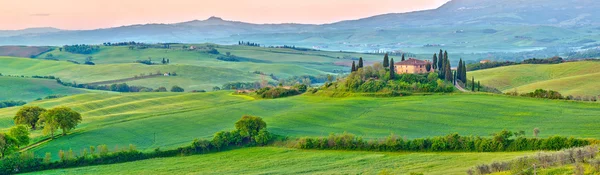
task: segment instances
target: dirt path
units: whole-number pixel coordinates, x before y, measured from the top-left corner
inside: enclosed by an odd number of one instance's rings
[[[461,91],[464,92],[471,92],[467,90],[466,90],[463,88],[458,84],[456,84],[455,87]]]

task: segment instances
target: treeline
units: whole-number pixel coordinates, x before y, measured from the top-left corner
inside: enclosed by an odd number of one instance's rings
[[[65,86],[69,86],[77,88],[82,88],[96,90],[110,91],[119,92],[168,92],[167,88],[165,87],[160,87],[156,89],[140,86],[132,86],[125,83],[118,84],[104,85],[95,85],[81,84],[65,82],[60,81],[60,79],[57,79],[57,82]],[[176,85],[169,90],[172,92],[184,92],[184,89]]]
[[[128,48],[132,50],[135,49],[140,49],[155,48],[170,49],[172,44],[178,44],[176,43],[165,43],[151,44],[140,42],[131,41],[129,42],[113,42],[115,43],[107,42],[103,43],[104,46],[129,46]]]
[[[37,157],[31,152],[16,153],[6,157],[0,161],[0,174],[12,174],[54,169],[118,163],[163,157],[172,157],[184,155],[202,154],[219,151],[233,147],[266,145],[276,137],[267,131],[267,125],[260,117],[244,116],[235,123],[235,130],[231,131],[222,131],[215,134],[212,140],[203,140],[195,139],[190,146],[179,147],[178,149],[165,150],[156,149],[152,152],[140,152],[133,144],[128,147],[119,148],[117,145],[112,153],[106,145],[90,146],[89,149],[85,148],[79,154],[72,150],[65,151],[61,150],[58,153],[59,161],[52,161],[52,154],[47,152],[43,158]]]
[[[296,86],[286,88],[282,87],[267,87],[259,89],[255,92],[259,97],[267,99],[272,99],[286,97],[292,96],[299,95],[306,92],[308,87],[306,86],[308,85],[300,84],[294,85]]]
[[[20,101],[12,100],[2,100],[4,101],[0,101],[0,108],[4,108],[17,106],[21,106],[26,104],[27,102],[19,100]]]
[[[148,65],[152,65],[157,64],[152,61],[152,58],[148,58],[147,60],[137,60],[134,62]],[[170,59],[166,58],[161,58],[163,59],[159,62],[162,64],[168,64],[170,63]]]
[[[257,43],[248,42],[240,41],[239,40],[238,45],[251,46],[256,47],[260,47],[261,45]]]
[[[466,171],[467,175],[476,175],[474,174],[482,175],[503,172],[510,172],[510,174],[534,174],[535,170],[567,165],[576,164],[574,170],[574,174],[582,174],[586,173],[585,169],[582,164],[585,163],[589,163],[593,166],[592,172],[596,173],[600,173],[600,160],[596,159],[598,152],[598,146],[585,146],[587,147],[565,149],[559,152],[551,153],[539,153],[535,155],[522,157],[509,161],[500,162],[496,162],[489,164],[484,164],[478,165]]]
[[[567,54],[568,58],[571,59],[581,59],[596,58],[600,58],[600,49],[587,49],[589,50],[578,52],[571,52]],[[596,45],[597,48],[600,45]]]
[[[519,94],[518,92],[511,92],[505,93],[506,95],[517,96],[529,97],[536,98],[555,99],[556,100],[564,100],[585,101],[589,101],[594,102],[598,101],[598,97],[594,96],[585,96],[583,97],[579,96],[575,97],[571,95],[567,96],[564,96],[560,93],[556,91],[550,90],[538,89],[533,92]]]
[[[465,152],[486,152],[521,151],[544,150],[558,150],[566,148],[577,147],[589,145],[599,141],[570,138],[558,136],[553,136],[545,139],[531,138],[527,138],[522,135],[514,136],[513,132],[505,130],[495,134],[490,138],[475,136],[461,136],[455,133],[446,136],[420,139],[406,139],[393,135],[381,140],[366,140],[361,137],[346,133],[337,135],[331,133],[329,137],[319,138],[300,138],[297,143],[297,148],[304,149],[339,150],[383,151],[389,151],[393,152],[400,151],[433,152],[454,152],[458,151]]]
[[[67,52],[79,54],[90,54],[95,52],[99,50],[99,46],[95,46],[91,45],[79,44],[81,45],[65,45],[59,50],[63,50],[63,49]]]
[[[563,58],[556,56],[554,57],[543,59],[535,59],[537,58],[527,59],[522,61],[523,64],[556,64],[563,63],[565,60]]]

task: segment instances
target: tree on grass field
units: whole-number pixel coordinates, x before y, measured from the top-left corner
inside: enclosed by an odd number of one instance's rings
[[[239,130],[241,135],[245,137],[251,137],[251,138],[257,135],[263,129],[267,127],[267,124],[259,117],[257,117],[245,115],[240,120],[235,123],[236,130]]]
[[[474,77],[472,77],[472,89],[473,93],[475,90],[475,86]]]
[[[47,111],[46,110],[46,109],[40,107],[34,106],[25,106],[20,109],[15,116],[14,119],[15,124],[21,124],[29,126],[32,130],[36,130],[36,125],[38,121],[41,114]]]
[[[395,79],[395,75],[396,73],[394,65],[394,59],[392,58],[389,65],[390,73],[390,79]]]
[[[7,134],[1,133],[0,134],[0,158],[4,158],[5,156],[10,154],[16,151],[18,151],[17,144],[18,146],[18,140],[13,137]]]
[[[170,91],[173,92],[183,92],[186,91],[182,88],[178,86],[173,86]]]
[[[82,119],[81,115],[77,112],[67,107],[58,107],[51,109],[42,114],[40,118],[40,122],[44,123],[44,128],[43,132],[46,134],[51,133],[51,139],[55,138],[54,137],[54,133],[59,127],[62,131],[62,135],[66,135],[69,131],[73,129],[80,123]]]
[[[20,148],[21,146],[25,146],[29,144],[30,140],[29,135],[30,134],[28,128],[24,125],[18,125],[13,127],[9,130],[8,134],[13,137],[17,140],[17,147]]]
[[[533,133],[534,133],[534,137],[537,138],[540,132],[540,129],[538,128],[534,128]]]
[[[440,49],[438,57],[438,62],[437,69],[441,72],[443,69],[443,62],[444,58],[443,51]]]
[[[438,62],[437,54],[434,53],[433,58],[433,69],[436,70],[437,70],[437,66]]]

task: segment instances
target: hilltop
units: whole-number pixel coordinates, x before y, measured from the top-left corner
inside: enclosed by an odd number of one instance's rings
[[[600,95],[597,78],[600,72],[597,68],[600,67],[600,62],[594,61],[583,61],[579,62],[570,62],[559,64],[526,64],[502,67],[490,69],[468,72],[468,77],[475,77],[476,81],[481,81],[483,85],[494,87],[504,92],[516,92],[523,93],[532,92],[537,89],[546,89],[558,91],[564,95],[583,96],[596,96]]]

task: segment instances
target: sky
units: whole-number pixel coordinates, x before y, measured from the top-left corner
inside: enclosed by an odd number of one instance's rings
[[[240,21],[254,23],[288,23],[321,24],[363,18],[381,14],[406,12],[437,8],[449,0],[0,0],[0,30],[13,30],[36,27],[51,27],[74,30],[105,28],[136,24],[159,23],[175,23],[199,19],[202,20],[214,16],[220,17],[226,20]]]

